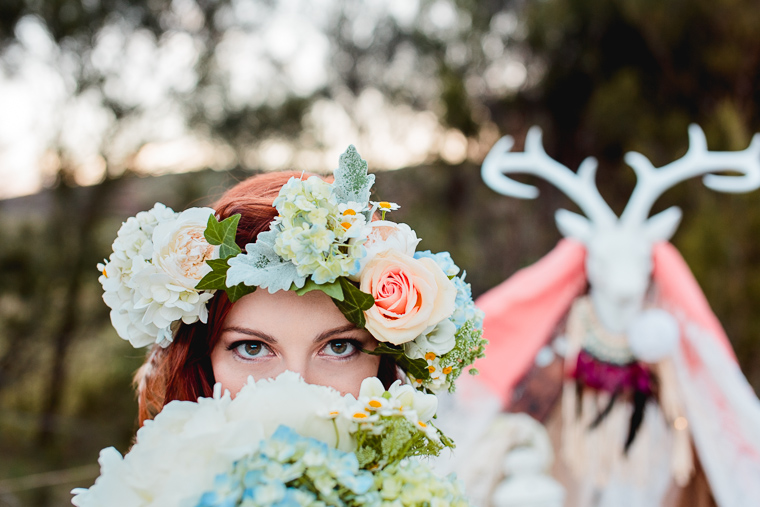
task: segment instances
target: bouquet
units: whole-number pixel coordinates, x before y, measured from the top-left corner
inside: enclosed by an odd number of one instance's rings
[[[173,401],[138,431],[134,447],[123,457],[113,448],[104,449],[100,455],[101,475],[90,489],[74,489],[73,505],[80,507],[137,507],[396,506],[469,505],[456,479],[436,477],[428,465],[414,457],[437,455],[443,448],[454,446],[432,423],[437,407],[437,398],[396,381],[387,391],[376,377],[363,381],[358,399],[327,387],[307,384],[296,373],[286,372],[275,378],[248,382],[234,399],[217,384],[212,398],[200,398],[197,402]]]

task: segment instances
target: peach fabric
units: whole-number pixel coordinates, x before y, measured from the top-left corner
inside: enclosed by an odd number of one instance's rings
[[[567,313],[573,300],[584,292],[587,284],[585,270],[585,248],[578,242],[563,238],[551,252],[534,264],[517,272],[505,281],[477,298],[476,305],[484,311],[484,338],[490,341],[486,348],[486,357],[480,359],[474,364],[481,374],[476,378],[502,400],[505,407],[511,399],[512,390],[532,365],[536,355],[553,334],[558,323]]]
[[[655,245],[653,249],[653,279],[659,291],[659,296],[669,311],[684,312],[681,316],[689,322],[695,323],[715,337],[719,345],[733,361],[737,362],[736,356],[724,330],[719,321],[712,311],[702,291],[687,264],[676,248],[671,243],[662,242]]]

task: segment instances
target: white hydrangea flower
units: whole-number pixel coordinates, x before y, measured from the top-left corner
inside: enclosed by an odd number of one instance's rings
[[[310,276],[316,284],[331,283],[339,277],[354,274],[359,268],[358,260],[364,256],[362,244],[366,235],[365,218],[361,213],[367,206],[357,203],[337,204],[332,194],[332,185],[319,178],[314,176],[306,180],[292,178],[282,188],[273,204],[281,215],[272,223],[272,229],[278,233],[273,247],[276,254],[295,265],[300,276]]]

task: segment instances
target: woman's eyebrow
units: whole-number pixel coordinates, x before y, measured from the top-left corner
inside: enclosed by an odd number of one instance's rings
[[[359,329],[353,324],[350,323],[340,327],[325,331],[320,334],[314,339],[314,343],[317,343],[323,341],[331,336],[345,332],[354,330]]]
[[[235,326],[230,326],[222,329],[220,334],[230,331],[236,332],[242,334],[256,337],[268,343],[277,344],[278,340],[272,336],[262,332],[248,328]]]

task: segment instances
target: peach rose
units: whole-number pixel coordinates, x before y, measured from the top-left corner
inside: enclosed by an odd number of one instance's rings
[[[371,294],[375,300],[374,306],[365,312],[367,330],[380,341],[399,345],[413,340],[426,330],[452,315],[455,308],[456,288],[433,259],[427,258],[416,259],[393,249],[378,254],[367,264],[362,272],[360,288],[363,292]]]

